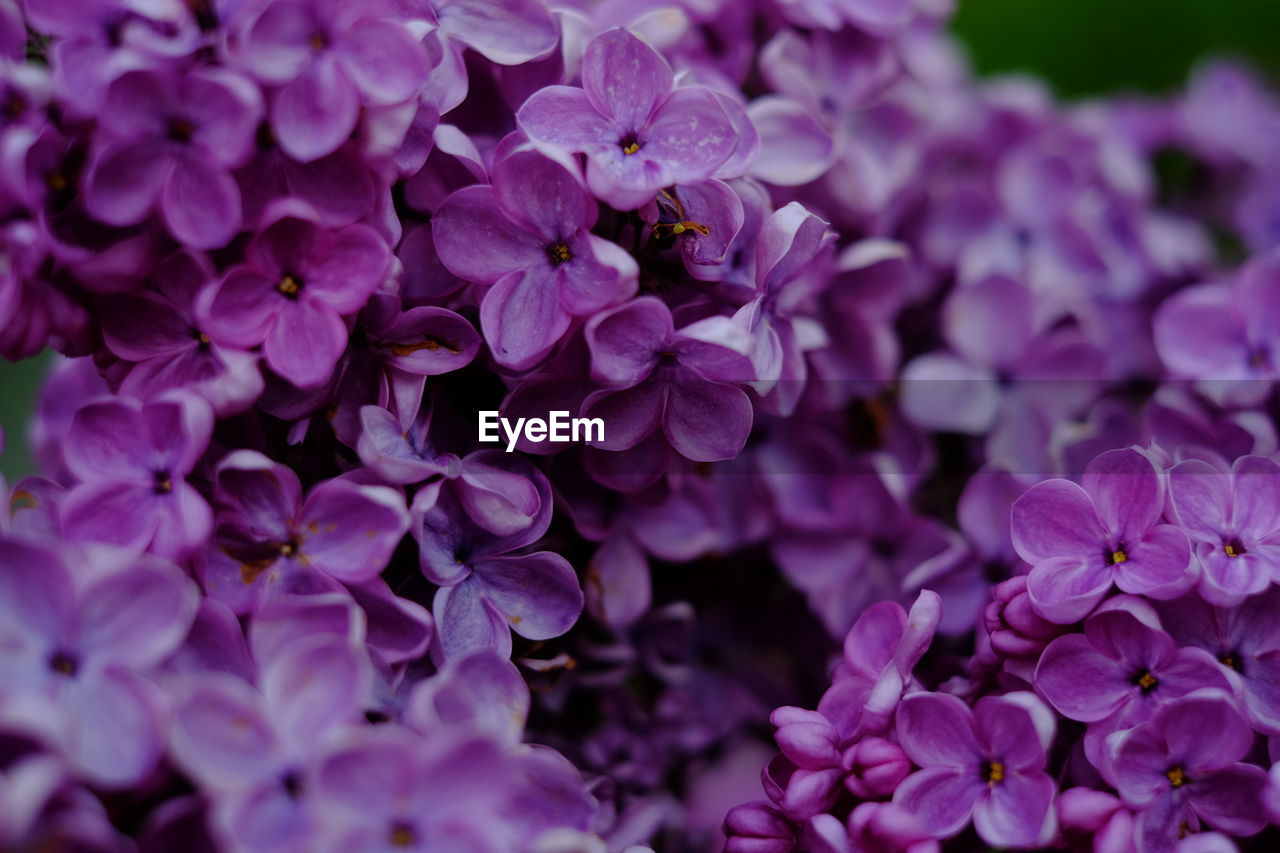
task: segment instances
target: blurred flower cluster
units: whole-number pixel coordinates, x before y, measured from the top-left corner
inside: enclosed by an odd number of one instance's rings
[[[60,351],[31,431],[43,472],[0,489],[0,848],[95,851],[335,851],[831,853],[1042,846],[1105,851],[1275,849],[1280,815],[1280,473],[1275,417],[1280,411],[1280,101],[1242,67],[1205,65],[1177,97],[1060,104],[1033,79],[976,80],[947,32],[948,0],[0,0],[0,356]],[[493,410],[512,420],[562,411],[605,424],[590,443],[516,439],[517,454],[479,439],[476,416]]]

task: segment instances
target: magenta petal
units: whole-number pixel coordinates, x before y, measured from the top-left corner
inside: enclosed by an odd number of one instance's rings
[[[53,645],[69,641],[76,618],[75,594],[70,576],[57,554],[40,545],[18,539],[0,539],[0,631],[4,636],[6,654],[13,654],[14,648],[9,643],[12,638],[31,643],[45,653],[53,651]]]
[[[1041,773],[1026,776],[1014,773],[995,786],[990,786],[978,797],[973,809],[974,827],[985,842],[997,848],[1010,847],[1017,848],[1031,846],[1036,843],[1045,827],[1055,792],[1055,786],[1049,777]]]
[[[1230,476],[1199,459],[1191,459],[1172,467],[1168,475],[1171,500],[1180,524],[1190,533],[1195,533],[1207,538],[1215,538],[1228,529],[1232,495]]]
[[[103,340],[116,356],[132,361],[139,361],[156,356],[173,356],[195,345],[197,340],[192,326],[175,309],[172,304],[155,295],[145,293],[136,296],[121,294],[102,306]]]
[[[444,587],[437,591],[433,606],[441,647],[446,658],[453,658],[478,649],[492,649],[506,658],[511,652],[511,636],[507,620],[483,594],[480,587],[474,582],[465,581],[451,586]]]
[[[1160,525],[1153,528],[1135,542],[1128,543],[1129,560],[1113,567],[1115,582],[1125,592],[1144,594],[1161,599],[1172,599],[1187,591],[1195,580],[1189,544],[1183,531],[1172,525]]]
[[[320,634],[288,645],[266,665],[260,676],[260,686],[279,734],[287,751],[295,755],[307,755],[319,738],[335,727],[355,720],[366,699],[368,680],[367,662],[362,649],[357,651],[345,637]]]
[[[338,47],[346,71],[371,103],[378,104],[396,104],[414,97],[427,78],[429,70],[428,58],[420,42],[416,41],[402,25],[385,20],[365,20],[344,33]]]
[[[662,104],[643,131],[643,151],[646,156],[663,164],[674,183],[694,183],[706,180],[733,152],[736,138],[732,125],[716,97],[708,88],[693,87],[678,89]]]
[[[612,117],[628,130],[637,131],[672,89],[673,75],[670,67],[658,53],[625,29],[615,28],[600,35],[588,45],[583,57],[581,73],[585,95],[598,113]]]
[[[593,446],[612,451],[629,450],[656,431],[661,424],[667,389],[659,383],[645,382],[633,388],[620,391],[601,390],[593,393],[583,402],[583,416],[603,419],[607,426],[602,440],[593,442]]]
[[[328,238],[319,244],[309,261],[304,287],[309,297],[319,299],[339,313],[345,315],[354,313],[364,306],[368,299],[381,284],[390,260],[389,251],[378,233],[366,225],[354,224],[331,233]]]
[[[129,145],[106,149],[95,162],[89,175],[85,193],[86,207],[95,218],[112,225],[122,226],[135,224],[143,220],[150,211],[172,171],[173,163],[171,156],[158,144]]]
[[[1066,717],[1083,722],[1094,722],[1105,718],[1118,709],[1133,690],[1129,680],[1132,676],[1119,661],[1103,654],[1082,634],[1070,634],[1054,640],[1043,652],[1035,673],[1035,685],[1045,698]]]
[[[159,663],[175,649],[187,635],[198,605],[198,592],[188,579],[178,571],[141,565],[113,573],[91,587],[82,604],[80,642],[87,658],[100,665],[118,664],[140,670],[144,670]]]
[[[343,581],[362,582],[378,574],[386,565],[392,553],[408,528],[409,520],[403,499],[397,492],[385,487],[361,486],[347,480],[331,480],[316,487],[308,497],[299,517],[299,532],[302,538],[301,550],[315,568]]]
[[[161,200],[161,211],[172,236],[188,246],[199,249],[213,249],[225,245],[240,228],[241,206],[239,189],[234,180],[224,169],[205,163],[193,155],[183,155],[176,160],[163,189]]]
[[[748,109],[748,113],[760,136],[760,153],[751,170],[751,174],[767,182],[781,186],[798,186],[811,182],[828,171],[837,158],[837,147],[830,134],[805,108],[790,100],[779,96],[767,95],[753,101]]]
[[[206,673],[188,689],[180,692],[174,706],[169,746],[179,766],[201,784],[215,789],[236,787],[255,782],[269,775],[280,760],[275,734],[261,706],[261,697],[246,683],[224,673]]]
[[[282,149],[293,158],[306,163],[336,151],[355,129],[359,111],[359,100],[356,88],[336,62],[328,58],[321,58],[312,62],[303,73],[284,87],[277,96],[272,113],[272,127]]]
[[[418,659],[425,653],[434,634],[434,622],[429,611],[417,602],[395,595],[382,578],[374,578],[366,583],[348,586],[352,596],[366,615],[368,644],[390,665]]]
[[[1280,528],[1280,466],[1273,459],[1257,456],[1247,456],[1237,459],[1233,466],[1234,505],[1232,509],[1232,520],[1237,530],[1247,531],[1256,536],[1264,536]]]
[[[545,250],[536,235],[514,225],[501,209],[495,191],[490,187],[468,187],[451,195],[441,206],[432,219],[432,234],[440,261],[455,275],[466,280],[484,284],[492,284],[508,274],[538,264],[548,266]]]
[[[1157,718],[1170,758],[1186,768],[1189,776],[1194,777],[1198,771],[1221,768],[1243,759],[1253,745],[1254,734],[1226,695],[1206,691],[1197,695],[1184,697],[1177,702],[1164,707]]]
[[[547,355],[569,328],[571,317],[562,305],[555,283],[555,276],[548,267],[535,267],[523,272],[514,272],[500,280],[486,293],[481,304],[480,320],[482,329],[495,359],[501,364],[512,369],[521,370],[531,367]]]
[[[154,450],[138,439],[146,434],[146,426],[139,407],[112,400],[87,404],[74,413],[63,451],[67,466],[74,475],[82,480],[147,478],[157,461]]]
[[[209,334],[220,343],[241,348],[257,346],[267,338],[277,314],[285,304],[276,287],[277,283],[253,268],[242,267],[231,270],[226,277],[216,288],[208,301],[206,327]]]
[[[736,457],[741,451],[750,432],[753,416],[750,398],[739,388],[699,381],[674,383],[670,386],[663,422],[664,433],[675,450],[688,459],[701,462],[720,461]]]
[[[549,245],[568,238],[595,224],[598,207],[577,176],[571,173],[560,163],[533,150],[521,150],[507,157],[494,168],[493,183],[498,202],[507,215],[529,231],[539,234]]]
[[[562,635],[575,623],[582,610],[584,599],[574,570],[562,556],[551,552],[537,552],[529,555],[492,558],[474,566],[473,578],[483,596],[490,600],[505,617],[514,631],[527,639],[542,640]]]
[[[1014,546],[1022,558],[1032,564],[1051,557],[1077,556],[1090,558],[1102,556],[1104,534],[1092,501],[1082,488],[1068,481],[1056,479],[1042,482],[1031,488],[1013,504],[1011,519],[1011,532]]]
[[[957,771],[978,767],[980,756],[969,709],[955,696],[933,693],[915,693],[904,698],[897,710],[897,732],[899,743],[915,764],[925,767],[944,767]]]
[[[105,787],[121,787],[139,783],[156,765],[163,751],[159,738],[160,724],[159,704],[161,699],[155,686],[126,670],[116,670],[91,678],[79,679],[65,700],[69,710],[72,724],[67,736],[67,750],[78,769],[92,781]]]
[[[1148,458],[1132,448],[1104,452],[1089,463],[1082,479],[1082,486],[1092,499],[1100,518],[1110,531],[1123,539],[1140,537],[1158,521],[1163,510],[1164,492],[1160,476]]]
[[[280,311],[265,341],[264,350],[267,362],[272,369],[299,388],[314,388],[327,382],[348,341],[348,331],[341,318],[326,304],[303,297],[285,305]]]
[[[517,121],[521,129],[537,144],[543,144],[567,151],[585,151],[600,150],[607,146],[616,147],[623,130],[598,112],[582,89],[566,86],[548,86],[533,94],[517,112]]]
[[[185,481],[174,482],[171,492],[155,503],[158,520],[149,550],[154,554],[173,560],[186,559],[203,546],[210,536],[213,524],[212,512],[205,500],[197,490]]]
[[[948,837],[958,833],[967,825],[975,803],[986,788],[977,772],[964,773],[948,767],[929,767],[906,778],[893,794],[893,803],[902,807],[919,818],[928,832],[937,837]]]
[[[592,376],[599,381],[617,385],[633,385],[648,376],[658,361],[658,353],[673,333],[670,311],[660,300],[642,297],[592,319],[586,327],[586,339],[592,355]]]
[[[154,510],[154,493],[151,483],[123,484],[118,481],[106,480],[83,484],[67,494],[60,508],[63,530],[69,540],[77,542],[100,542],[140,551],[151,541],[162,516]]]
[[[1095,558],[1081,557],[1056,557],[1037,563],[1028,576],[1027,587],[1030,598],[1036,610],[1045,618],[1060,624],[1068,624],[1082,618],[1090,612],[1105,595],[1112,582],[1112,571],[1106,568],[1100,556]]]
[[[1204,780],[1204,784],[1194,786],[1190,796],[1191,804],[1197,815],[1215,829],[1237,836],[1250,836],[1260,831],[1268,823],[1258,807],[1261,793],[1267,777],[1261,768],[1248,764],[1240,763],[1216,773]]]
[[[1055,731],[1055,718],[1051,711],[1038,697],[1028,691],[997,696],[987,696],[978,700],[973,709],[974,727],[987,754],[1002,762],[1004,766],[1022,772],[1042,770],[1046,763],[1045,751],[1051,744]]]
[[[511,66],[521,65],[552,50],[556,45],[559,35],[556,20],[539,0],[444,0],[435,5],[441,28],[496,64]]]
[[[277,463],[254,451],[245,451],[231,453],[219,465],[217,476],[217,499],[220,504],[233,511],[246,523],[249,531],[265,541],[288,542],[294,515],[301,502],[301,486],[294,471],[287,466]]]

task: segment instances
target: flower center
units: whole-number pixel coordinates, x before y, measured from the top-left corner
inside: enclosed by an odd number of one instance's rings
[[[281,294],[290,299],[296,299],[301,289],[302,284],[296,277],[291,274],[285,273],[277,285],[277,291]]]
[[[993,761],[988,761],[984,767],[983,772],[983,780],[989,785],[994,785],[1000,783],[1003,779],[1005,774],[1005,770],[1001,762]]]
[[[323,33],[315,32],[309,37],[309,44],[313,51],[319,52],[325,50],[330,44],[329,40]]]
[[[78,664],[74,657],[64,652],[56,652],[49,660],[48,664],[51,670],[63,675],[72,676],[76,674],[78,668]]]
[[[1120,543],[1112,550],[1106,554],[1105,558],[1107,566],[1120,564],[1129,561],[1129,556],[1124,544]]]
[[[572,255],[569,247],[565,241],[561,240],[547,247],[547,254],[553,266],[558,266],[572,259]]]
[[[61,192],[68,188],[69,183],[67,178],[61,171],[55,170],[50,172],[46,176],[46,184],[53,192]]]
[[[170,473],[162,470],[154,472],[154,479],[153,490],[155,494],[166,494],[172,491],[172,482]]]
[[[1172,787],[1176,788],[1180,787],[1188,781],[1186,778],[1183,768],[1179,766],[1171,767],[1166,773],[1166,776],[1169,780]]]
[[[188,142],[192,139],[195,129],[193,124],[189,121],[185,119],[175,119],[170,121],[168,128],[168,138],[172,141],[182,143]]]
[[[638,152],[643,147],[634,134],[628,134],[619,141],[619,145],[625,155],[632,155]]]
[[[402,822],[395,822],[391,828],[388,837],[388,842],[392,847],[401,848],[409,848],[415,846],[417,842],[417,837],[412,827]]]
[[[1139,688],[1144,695],[1148,695],[1157,687],[1159,682],[1149,671],[1144,669],[1134,676],[1132,683]]]
[[[1247,552],[1242,543],[1238,539],[1234,539],[1224,542],[1223,549],[1225,555],[1232,558],[1243,555]]]

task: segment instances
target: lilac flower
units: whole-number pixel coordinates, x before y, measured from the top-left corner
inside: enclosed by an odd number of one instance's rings
[[[283,377],[303,389],[325,383],[347,344],[348,332],[343,317],[355,314],[382,283],[391,257],[386,245],[372,229],[358,223],[331,232],[305,220],[285,217],[258,234],[246,250],[247,262],[230,270],[207,299],[204,324],[213,340],[227,346],[247,348],[262,344],[268,365]]]
[[[751,404],[745,392],[734,386],[754,378],[750,362],[742,353],[724,344],[726,330],[718,323],[699,322],[676,332],[669,309],[654,297],[642,297],[617,308],[597,314],[587,325],[586,336],[592,357],[592,377],[611,386],[589,396],[583,404],[583,416],[602,417],[609,428],[598,446],[611,450],[631,449],[660,428],[667,441],[681,454],[698,462],[733,458],[741,449],[752,424]]]
[[[1192,539],[1202,568],[1199,589],[1205,599],[1213,604],[1230,605],[1264,590],[1280,577],[1280,467],[1273,460],[1255,456],[1242,456],[1233,463],[1230,475],[1203,461],[1191,459],[1174,466],[1169,473],[1170,498],[1180,524]]]
[[[1128,729],[1151,718],[1159,707],[1206,686],[1230,690],[1229,682],[1212,656],[1200,648],[1178,648],[1167,634],[1144,621],[1143,605],[1135,605],[1133,610],[1122,609],[1117,600],[1117,609],[1096,613],[1085,621],[1084,633],[1060,636],[1046,646],[1033,676],[1036,689],[1064,716],[1091,724],[1085,743],[1087,753],[1097,766],[1104,764],[1101,740],[1113,731]]]
[[[462,459],[459,477],[446,483],[438,482],[418,492],[412,506],[412,531],[419,543],[421,568],[427,578],[443,587],[436,593],[433,607],[443,654],[447,659],[475,649],[489,647],[509,656],[511,649],[510,630],[530,639],[541,640],[561,635],[571,627],[583,608],[583,595],[572,567],[561,555],[548,551],[517,553],[543,536],[551,520],[551,491],[546,478],[526,463],[514,462],[498,451],[481,451]]]
[[[590,41],[582,60],[582,87],[548,86],[528,99],[516,116],[521,129],[534,143],[550,152],[587,154],[588,162],[586,176],[591,192],[620,210],[634,209],[650,200],[659,189],[676,184],[695,184],[709,179],[734,151],[734,131],[728,115],[710,90],[699,87],[674,88],[671,68],[659,54],[624,29],[612,29]]]
[[[1028,846],[1042,841],[1052,829],[1051,805],[1056,786],[1045,772],[1046,754],[1055,729],[1052,713],[1034,696],[1023,692],[982,698],[971,711],[957,697],[933,693],[920,693],[904,698],[897,714],[897,736],[907,754],[922,769],[906,779],[894,794],[893,802],[916,814],[930,833],[943,838],[957,834],[971,819],[982,840],[994,846]]]
[[[1256,380],[1275,379],[1280,358],[1277,354],[1276,325],[1272,320],[1280,306],[1280,255],[1273,253],[1253,259],[1239,270],[1233,282],[1199,285],[1179,292],[1166,300],[1153,319],[1154,340],[1162,361],[1174,375],[1203,380],[1199,384],[1214,396],[1248,402],[1255,401],[1266,389]]]
[[[280,87],[271,108],[271,127],[283,150],[292,158],[306,163],[336,151],[355,129],[362,105],[389,106],[412,99],[426,80],[430,66],[425,51],[403,25],[380,16],[378,6],[351,6],[311,0],[274,0],[266,4],[247,27],[237,59],[259,80]]]
[[[96,566],[88,578],[74,578],[66,560],[85,557],[19,539],[0,539],[0,672],[0,696],[10,721],[21,720],[59,745],[78,772],[99,785],[116,788],[137,784],[157,765],[162,753],[164,699],[143,675],[178,647],[191,623],[199,600],[194,586],[173,565],[149,559]]]
[[[941,616],[941,602],[936,594],[926,590],[919,594],[909,613],[896,603],[882,602],[866,609],[847,635],[844,642],[844,657],[833,675],[832,685],[819,702],[818,711],[834,723],[841,742],[867,734],[880,734],[887,728],[901,699],[911,685],[911,671],[930,645]]]
[[[1086,469],[1080,486],[1065,480],[1048,480],[1032,488],[1013,505],[1012,537],[1019,556],[1034,566],[1028,578],[1028,593],[1040,614],[1055,622],[1068,623],[1083,617],[1099,602],[1113,583],[1125,592],[1146,594],[1165,599],[1177,597],[1195,581],[1187,536],[1176,526],[1160,523],[1164,507],[1165,482],[1150,460],[1135,449],[1109,451],[1095,458]]]
[[[1199,830],[1201,822],[1232,835],[1245,836],[1258,832],[1266,822],[1259,812],[1259,796],[1266,777],[1261,768],[1240,762],[1252,746],[1253,734],[1227,697],[1209,689],[1163,707],[1151,721],[1130,731],[1117,743],[1112,768],[1116,786],[1125,803],[1141,809],[1137,836],[1142,849],[1171,849],[1183,832]]]
[[[229,171],[244,164],[252,154],[253,134],[263,108],[258,90],[240,77],[222,70],[200,69],[180,78],[157,71],[131,71],[117,78],[108,89],[100,123],[103,148],[92,167],[85,189],[87,209],[97,218],[114,226],[139,223],[153,209],[158,208],[171,235],[192,248],[205,249],[221,247],[240,229],[241,193]]]
[[[493,187],[468,187],[450,196],[434,215],[432,232],[440,259],[456,276],[490,286],[481,303],[481,326],[498,363],[514,369],[526,369],[540,361],[565,334],[573,317],[589,315],[631,297],[636,290],[637,265],[619,246],[589,233],[597,218],[597,207],[575,176],[556,162],[533,151],[517,151],[493,168]]]
[[[160,556],[181,559],[204,545],[212,527],[212,514],[202,495],[186,481],[207,446],[212,428],[212,413],[204,401],[186,392],[173,392],[146,404],[123,397],[88,403],[77,410],[68,431],[64,451],[68,470],[82,482],[68,493],[59,507],[64,533],[73,541],[107,543],[140,550],[147,549]]]
[[[853,809],[845,826],[830,814],[819,815],[810,820],[805,829],[806,841],[815,853],[936,853],[940,848],[938,841],[931,836],[918,817],[893,803],[868,803],[861,803]]]
[[[1280,612],[1280,591],[1273,587],[1265,593],[1248,599],[1238,607],[1226,608],[1210,605],[1194,594],[1169,602],[1159,602],[1158,608],[1167,631],[1179,645],[1203,649],[1223,666],[1233,681],[1238,680],[1243,697],[1243,711],[1256,730],[1272,734],[1280,734]]]
[[[208,593],[241,613],[255,611],[267,597],[286,592],[326,592],[342,589],[337,582],[360,584],[373,578],[382,570],[410,524],[402,496],[386,487],[362,485],[342,478],[327,481],[311,489],[304,500],[298,477],[293,471],[251,450],[232,452],[218,466],[215,496],[220,509],[213,543],[204,560],[202,580]]]
[[[220,347],[201,329],[193,299],[200,288],[214,276],[207,260],[193,253],[181,252],[162,262],[155,273],[157,292],[118,295],[104,309],[102,319],[104,341],[113,354],[134,364],[120,384],[120,393],[148,401],[173,388],[190,388],[209,402],[217,416],[233,415],[249,407],[262,391],[263,383],[255,356],[242,350]]]
[[[789,853],[796,848],[796,831],[790,821],[774,808],[765,803],[752,803],[735,807],[726,815],[723,830],[726,837],[725,853]]]
[[[308,843],[321,811],[315,804],[315,766],[322,752],[319,745],[358,719],[369,688],[368,665],[345,637],[321,634],[298,639],[264,664],[259,679],[259,689],[224,673],[206,673],[183,682],[177,689],[170,740],[171,749],[181,768],[212,794],[215,828],[251,850]]]

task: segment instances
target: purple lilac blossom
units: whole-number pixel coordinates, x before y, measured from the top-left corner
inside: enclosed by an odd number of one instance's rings
[[[1246,67],[1206,63],[1179,94],[1061,104],[1034,78],[976,79],[946,28],[951,4],[934,0],[682,0],[678,4],[465,0],[0,0],[0,354],[15,359],[58,350],[30,433],[41,470],[0,484],[0,848],[109,851],[462,850],[489,853],[850,853],[1006,847],[1135,851],[1273,850],[1280,835],[1280,641],[1276,577],[1276,326],[1280,100]],[[601,417],[607,429],[591,446],[519,436],[510,455],[478,440],[478,411]],[[1158,167],[1172,150],[1190,163],[1187,187]]]

